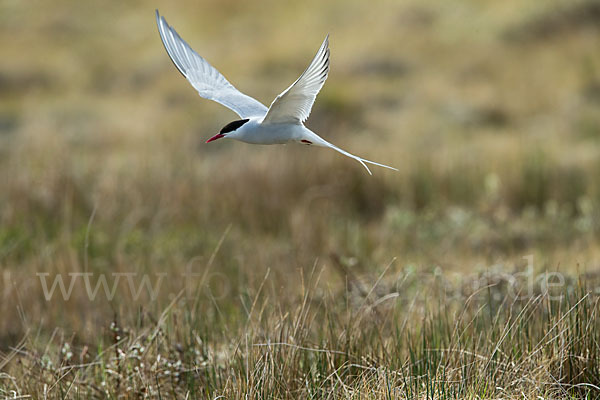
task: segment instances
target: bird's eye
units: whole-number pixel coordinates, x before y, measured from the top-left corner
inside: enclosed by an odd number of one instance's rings
[[[244,119],[242,120],[238,120],[231,122],[226,125],[221,129],[220,133],[223,134],[234,131],[236,130],[250,120],[248,119]]]

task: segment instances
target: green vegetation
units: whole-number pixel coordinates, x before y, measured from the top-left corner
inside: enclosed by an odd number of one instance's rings
[[[397,167],[399,173],[375,168],[371,178],[359,164],[330,151],[299,146],[265,147],[228,142],[205,145],[203,141],[236,116],[219,105],[200,99],[170,63],[154,27],[154,9],[140,1],[108,4],[61,1],[49,3],[0,2],[0,28],[3,58],[0,73],[0,398],[48,398],[586,398],[600,398],[600,320],[598,263],[600,259],[600,5],[597,1],[495,2],[468,0],[453,4],[437,0],[371,3],[354,1],[240,3],[225,1],[184,2],[160,10],[187,41],[241,89],[267,104],[299,75],[327,32],[331,34],[332,71],[308,122],[310,128],[350,152]]]

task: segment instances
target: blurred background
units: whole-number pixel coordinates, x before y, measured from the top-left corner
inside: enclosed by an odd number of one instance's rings
[[[587,0],[506,1],[324,1],[289,2],[185,1],[158,5],[141,2],[0,1],[0,267],[2,271],[0,286],[0,346],[7,349],[28,332],[49,336],[57,326],[85,341],[98,335],[115,315],[135,320],[141,310],[162,310],[183,286],[182,272],[212,269],[226,278],[209,282],[215,298],[224,313],[250,287],[258,286],[269,270],[268,287],[285,299],[298,295],[300,276],[316,267],[322,271],[321,284],[343,290],[345,280],[333,266],[337,260],[357,274],[377,274],[389,265],[392,271],[411,270],[471,274],[494,268],[516,271],[526,265],[523,257],[534,256],[536,270],[597,271],[600,253],[600,2]],[[363,157],[397,167],[399,173],[374,167],[372,177],[356,162],[326,149],[297,146],[252,146],[231,141],[204,144],[205,140],[237,116],[222,106],[201,98],[170,62],[157,33],[154,12],[156,7],[197,52],[213,64],[238,88],[267,105],[305,69],[327,32],[331,35],[331,72],[306,125],[338,146]],[[120,287],[113,302],[101,298],[91,301],[76,287],[69,302],[58,297],[46,302],[37,273],[49,273],[49,279],[72,272],[168,274],[158,301],[134,300]]]

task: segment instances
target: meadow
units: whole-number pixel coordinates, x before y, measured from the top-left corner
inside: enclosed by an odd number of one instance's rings
[[[358,1],[254,2],[216,1],[164,3],[158,9],[192,47],[219,69],[236,87],[267,105],[305,69],[327,32],[331,42],[331,72],[306,125],[342,149],[400,169],[396,172],[374,167],[372,177],[359,164],[332,151],[304,146],[252,146],[231,141],[203,142],[237,116],[220,105],[200,98],[169,61],[155,28],[154,5],[144,2],[0,1],[0,263],[0,398],[432,398],[538,398],[549,399],[600,398],[600,2],[593,0],[502,1]]]

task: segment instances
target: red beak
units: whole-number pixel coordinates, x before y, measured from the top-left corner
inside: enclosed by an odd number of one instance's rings
[[[206,143],[208,143],[215,140],[225,137],[225,134],[218,133],[220,134],[217,134],[207,140]]]

